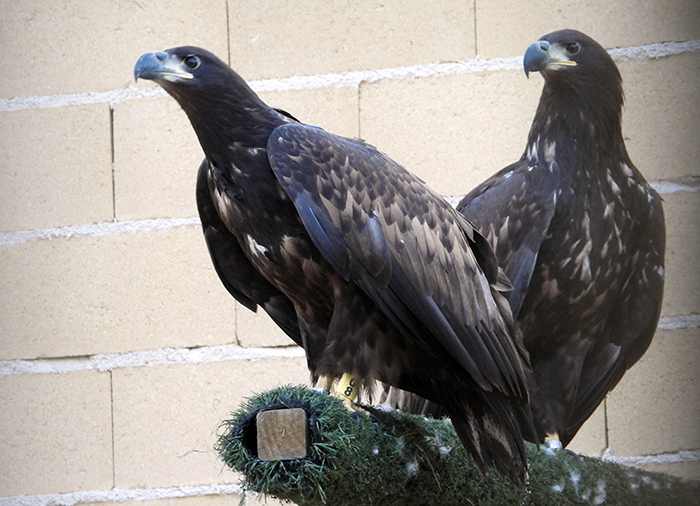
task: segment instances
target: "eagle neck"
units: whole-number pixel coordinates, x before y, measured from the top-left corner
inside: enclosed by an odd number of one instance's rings
[[[621,123],[621,115],[623,102],[621,83],[614,79],[615,86],[603,85],[597,81],[588,82],[581,80],[574,83],[562,79],[546,78],[545,83],[538,107],[529,135],[526,155],[539,161],[551,161],[556,155],[559,167],[565,170],[569,168],[580,172],[581,168],[589,168],[593,171],[608,160],[630,163],[622,136]],[[566,159],[562,159],[561,153],[566,153]]]
[[[285,122],[284,117],[279,113],[265,104],[246,86],[241,89],[224,89],[214,93],[210,91],[200,94],[194,93],[189,95],[185,101],[180,102],[191,122],[207,158],[217,165],[224,166],[231,157],[232,148],[265,148],[269,137],[273,130]]]

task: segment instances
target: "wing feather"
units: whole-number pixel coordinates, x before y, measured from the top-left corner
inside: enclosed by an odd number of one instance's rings
[[[294,203],[310,236],[323,255],[341,275],[356,282],[382,309],[396,326],[409,333],[429,351],[447,360],[456,360],[484,390],[496,389],[525,398],[526,391],[521,351],[510,334],[507,323],[493,297],[490,285],[472,250],[474,243],[469,238],[474,232],[445,201],[414,176],[371,146],[330,134],[320,129],[301,125],[286,125],[277,128],[269,138],[268,151],[271,167]],[[449,261],[444,250],[445,245],[452,249]]]
[[[562,441],[569,441],[581,426],[595,410],[607,394],[620,380],[624,374],[647,350],[655,333],[661,310],[664,283],[665,229],[664,214],[659,195],[652,191],[653,200],[648,207],[648,216],[646,220],[640,220],[635,242],[629,246],[636,252],[628,268],[630,273],[611,313],[616,315],[585,360],[575,401],[570,415],[568,432],[562,435]]]
[[[537,260],[540,247],[545,238],[556,209],[557,190],[559,185],[559,171],[555,170],[551,171],[540,166],[529,167],[527,161],[521,160],[500,171],[467,194],[457,207],[458,211],[474,224],[478,230],[489,238],[503,268],[513,287],[508,297],[513,314],[516,318],[524,301]]]
[[[258,306],[262,307],[281,329],[296,343],[301,346],[302,340],[295,309],[290,300],[263,277],[254,267],[246,256],[237,239],[226,227],[219,215],[212,198],[212,191],[216,191],[210,177],[209,162],[205,159],[199,167],[196,191],[197,203],[205,239],[215,270],[227,291],[240,303],[252,311],[256,311]]]

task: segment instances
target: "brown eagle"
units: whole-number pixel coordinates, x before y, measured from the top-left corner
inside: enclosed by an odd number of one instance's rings
[[[527,358],[514,330],[510,308],[498,289],[506,287],[490,245],[466,220],[420,180],[373,147],[361,141],[340,137],[304,124],[262,102],[239,75],[211,53],[195,47],[180,47],[143,55],[136,64],[134,77],[154,80],[177,100],[188,116],[206,156],[198,174],[197,199],[204,233],[217,273],[231,294],[251,310],[260,305],[305,350],[312,378],[335,378],[348,373],[364,386],[379,380],[444,405],[464,446],[482,470],[492,466],[514,481],[524,480],[526,464],[521,427],[528,425]]]
[[[495,249],[499,263],[514,286],[507,296],[529,353],[533,374],[529,385],[533,414],[537,431],[532,440],[549,442],[552,447],[566,446],[622,376],[647,350],[657,326],[661,308],[664,280],[665,225],[661,199],[630,160],[623,139],[621,121],[623,94],[621,74],[605,49],[587,35],[574,30],[561,30],[546,35],[527,49],[524,58],[525,73],[539,71],[544,78],[544,86],[523,156],[472,190],[458,205],[458,210],[484,234]],[[440,407],[397,392],[390,392],[390,403],[409,411],[440,414]]]

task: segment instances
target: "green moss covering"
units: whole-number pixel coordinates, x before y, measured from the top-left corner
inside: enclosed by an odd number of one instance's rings
[[[563,450],[551,456],[528,444],[529,483],[520,488],[491,472],[483,477],[465,453],[449,421],[433,420],[398,412],[384,412],[368,407],[366,412],[355,413],[348,410],[339,399],[303,387],[287,386],[263,393],[249,399],[224,423],[216,449],[226,464],[244,475],[244,488],[306,506],[326,504],[334,506],[380,505],[385,506],[426,505],[515,505],[560,506],[590,504],[637,506],[661,505],[665,506],[700,505],[700,484],[656,473],[646,472],[597,459],[579,457]],[[283,461],[260,461],[256,455],[255,415],[262,410],[283,408],[304,408],[308,414],[312,440],[309,456],[302,459]]]

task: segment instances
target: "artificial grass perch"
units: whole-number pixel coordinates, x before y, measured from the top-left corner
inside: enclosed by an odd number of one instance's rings
[[[528,444],[529,482],[523,487],[516,486],[491,471],[483,476],[463,449],[449,421],[429,419],[396,411],[387,412],[371,408],[359,413],[349,412],[340,399],[300,386],[286,386],[251,397],[223,425],[217,448],[219,455],[228,466],[244,475],[244,489],[270,495],[305,506],[326,504],[334,506],[380,505],[384,506],[425,505],[517,505],[558,506],[592,504],[636,506],[663,505],[700,505],[700,484],[661,474],[646,472],[593,458],[580,457],[565,451],[548,454]],[[302,407],[308,415],[311,444],[306,457],[291,460],[263,461],[257,457],[256,417],[261,411]]]

